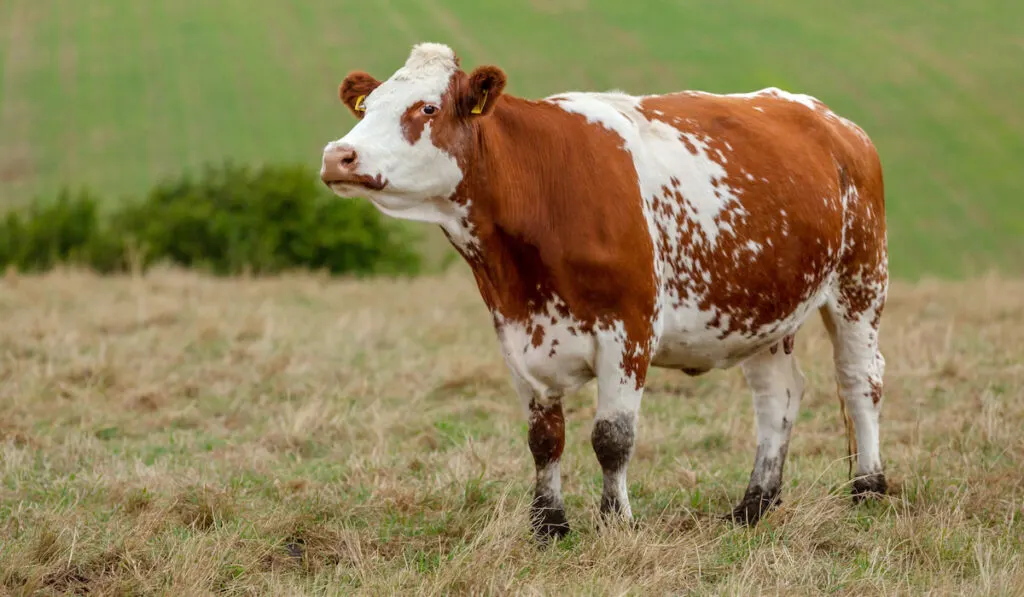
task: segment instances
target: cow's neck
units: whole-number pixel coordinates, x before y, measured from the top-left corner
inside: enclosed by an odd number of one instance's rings
[[[551,269],[561,257],[551,241],[560,222],[552,221],[551,201],[561,200],[555,189],[559,185],[556,156],[564,156],[570,148],[566,139],[559,137],[557,120],[566,115],[556,107],[507,96],[502,97],[492,113],[477,125],[473,154],[477,157],[466,167],[466,176],[455,197],[459,204],[464,206],[468,214],[456,229],[445,228],[450,239],[471,267],[483,298],[493,313],[505,319],[518,320],[545,306],[556,291],[557,277],[551,276]]]

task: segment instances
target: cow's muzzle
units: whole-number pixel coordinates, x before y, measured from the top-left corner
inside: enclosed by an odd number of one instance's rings
[[[353,147],[343,144],[337,144],[324,151],[321,173],[321,179],[328,186],[332,188],[341,185],[359,186],[378,191],[384,189],[387,183],[380,174],[373,176],[358,173],[359,160],[357,152]]]

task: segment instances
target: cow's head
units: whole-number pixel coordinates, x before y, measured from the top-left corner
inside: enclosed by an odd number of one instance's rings
[[[385,213],[402,218],[435,221],[448,210],[443,209],[462,179],[472,145],[475,122],[492,111],[505,85],[505,75],[498,67],[482,66],[468,74],[461,70],[456,55],[447,45],[424,43],[414,46],[404,66],[383,83],[365,72],[356,71],[349,74],[339,87],[340,99],[360,121],[344,136],[324,148],[321,178],[337,195],[366,197]]]

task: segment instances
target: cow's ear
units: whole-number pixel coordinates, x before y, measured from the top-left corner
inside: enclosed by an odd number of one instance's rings
[[[475,69],[469,77],[468,86],[468,93],[465,99],[465,104],[471,116],[486,115],[493,109],[502,93],[506,83],[506,75],[501,69],[495,66],[482,66]]]
[[[349,73],[339,87],[339,97],[344,104],[351,110],[356,117],[361,119],[365,113],[365,107],[364,102],[366,97],[382,83],[368,73],[361,71],[354,71]]]

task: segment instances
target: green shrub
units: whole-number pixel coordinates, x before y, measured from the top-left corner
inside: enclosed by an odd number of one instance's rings
[[[45,270],[60,262],[88,265],[101,272],[122,270],[135,259],[143,268],[161,260],[218,274],[269,273],[298,268],[325,269],[335,274],[409,274],[419,272],[423,261],[414,249],[415,237],[397,222],[387,219],[365,200],[337,198],[308,169],[297,166],[266,166],[255,170],[229,163],[204,168],[198,177],[186,175],[157,185],[141,202],[127,203],[101,219],[96,198],[86,190],[73,197],[65,190],[52,205],[36,204],[21,214],[9,213],[0,228],[0,265],[14,264],[21,270]]]
[[[30,206],[22,213],[11,212],[7,213],[0,228],[0,266],[14,265],[21,271],[46,271],[59,263],[92,266],[104,271],[109,271],[115,268],[113,253],[117,250],[103,239],[104,232],[100,221],[97,198],[86,189],[72,195],[68,189],[60,192],[54,202],[46,204],[38,202]]]

